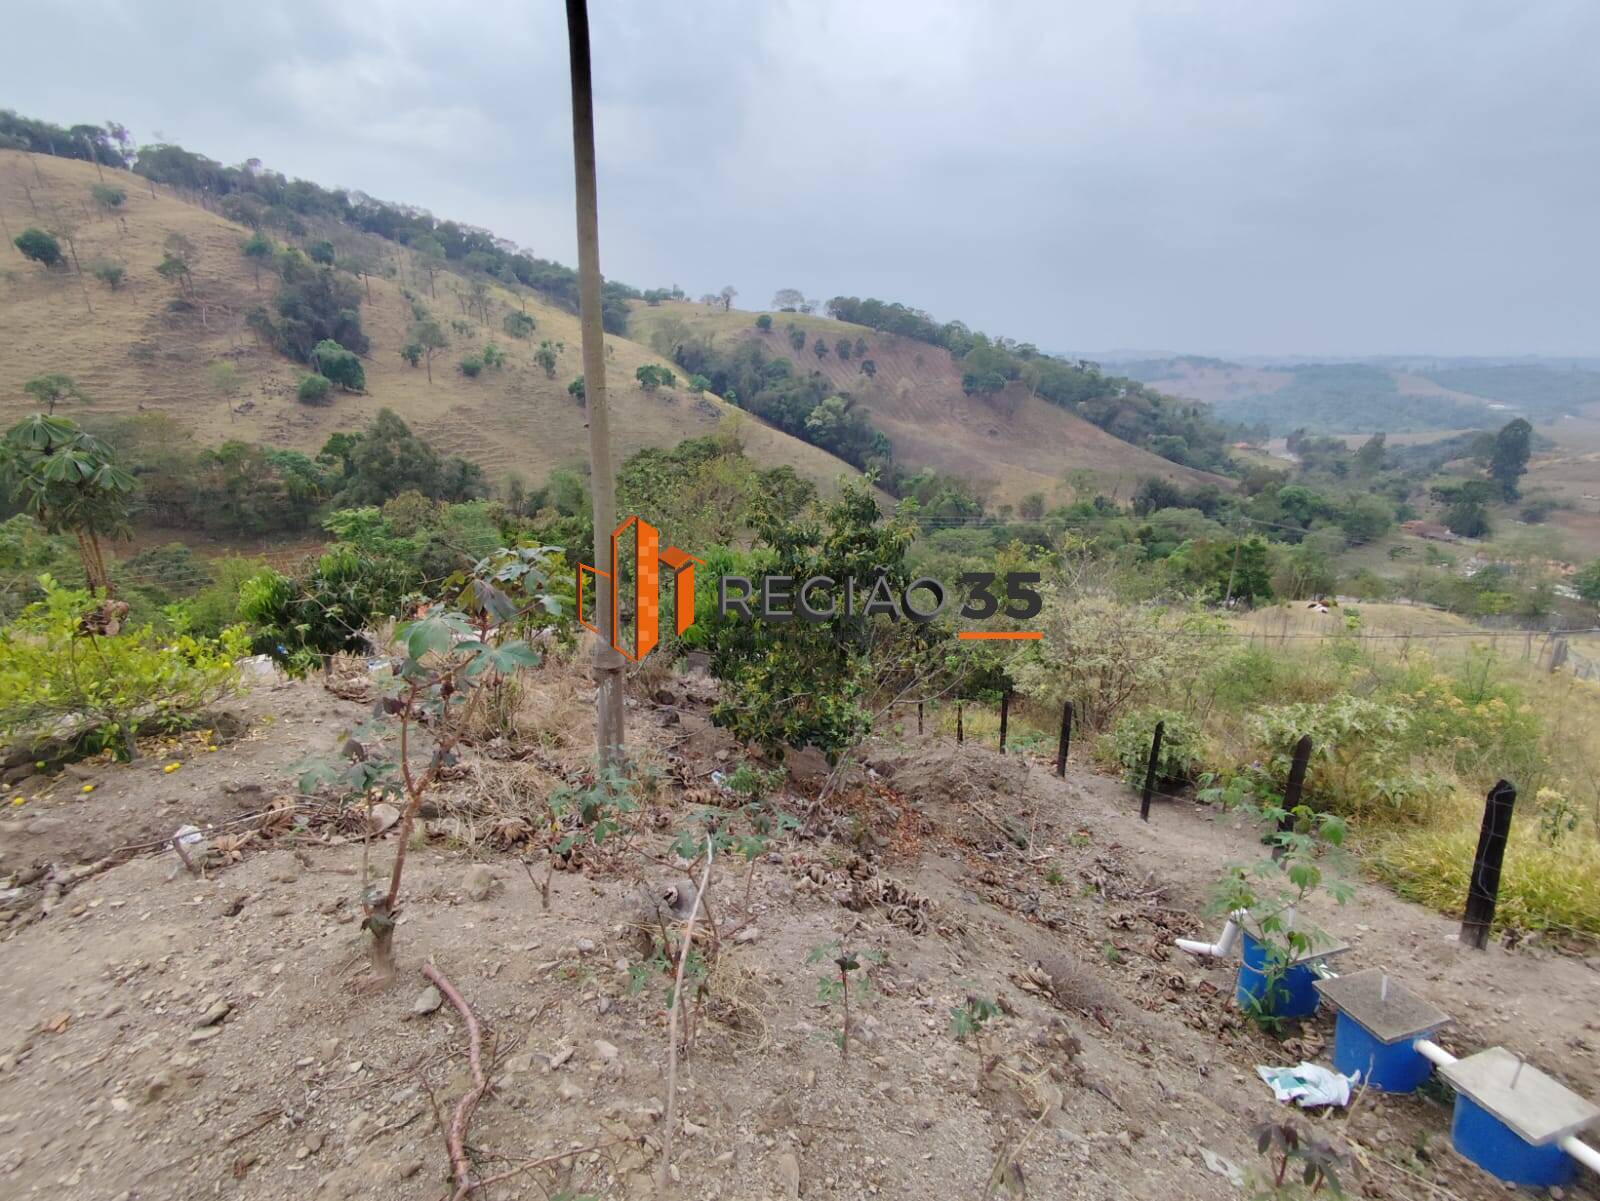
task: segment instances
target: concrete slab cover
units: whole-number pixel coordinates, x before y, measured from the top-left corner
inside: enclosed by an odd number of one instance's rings
[[[1402,985],[1390,974],[1388,979],[1387,1000],[1383,996],[1383,980],[1386,974],[1382,969],[1372,968],[1317,981],[1315,986],[1325,1000],[1346,1014],[1380,1042],[1390,1044],[1436,1030],[1452,1020],[1449,1015]]]
[[[1531,1145],[1542,1146],[1583,1129],[1600,1116],[1600,1109],[1525,1061],[1518,1075],[1518,1057],[1501,1047],[1493,1047],[1439,1068],[1441,1076]]]

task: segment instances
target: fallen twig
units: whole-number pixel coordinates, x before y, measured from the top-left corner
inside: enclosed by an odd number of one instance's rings
[[[708,888],[714,855],[713,838],[708,834],[706,842],[706,860],[697,892],[687,919],[679,953],[669,1021],[669,1067],[661,1165],[658,1180],[659,1190],[665,1192],[669,1174],[676,1116],[676,1087],[678,1028],[678,1014],[682,1004],[682,992],[687,959],[691,948],[695,922]]]
[[[446,1137],[456,1188],[452,1201],[462,1201],[475,1187],[471,1177],[471,1168],[465,1149],[466,1131],[476,1105],[489,1086],[481,1065],[481,1031],[475,1014],[449,980],[430,963],[422,967],[422,974],[446,997],[461,1016],[467,1027],[469,1038],[469,1058],[474,1087],[457,1103]]]

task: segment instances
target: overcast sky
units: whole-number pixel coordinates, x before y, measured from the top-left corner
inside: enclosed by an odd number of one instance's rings
[[[678,283],[694,295],[733,283],[741,306],[764,307],[776,287],[795,286],[809,296],[879,295],[1054,349],[1154,348],[1216,353],[1599,353],[1600,5],[1587,0],[1117,3],[767,0],[592,2],[604,267],[609,275],[642,287]],[[0,52],[0,105],[63,123],[120,119],[143,142],[159,135],[229,163],[259,156],[270,167],[485,226],[549,257],[575,262],[564,9],[557,1],[314,3],[309,0],[58,0],[12,10]]]

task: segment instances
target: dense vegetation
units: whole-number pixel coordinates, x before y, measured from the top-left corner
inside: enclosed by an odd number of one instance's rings
[[[1082,360],[1071,362],[1041,353],[1034,345],[974,331],[960,321],[937,323],[927,313],[901,304],[868,298],[834,297],[825,306],[831,317],[944,348],[962,369],[963,386],[970,396],[994,396],[1014,381],[1052,403],[1071,410],[1118,437],[1177,463],[1205,470],[1228,471],[1230,432],[1212,419],[1206,405],[1170,398],[1129,379],[1105,376],[1095,364]]]

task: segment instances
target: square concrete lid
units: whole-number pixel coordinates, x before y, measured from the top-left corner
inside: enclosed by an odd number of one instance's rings
[[[1318,980],[1313,983],[1322,997],[1349,1017],[1380,1042],[1391,1044],[1436,1030],[1451,1021],[1449,1015],[1402,985],[1390,974],[1388,978],[1387,998],[1382,983],[1387,972],[1376,967],[1332,978]]]
[[[1348,943],[1340,941],[1325,933],[1300,930],[1312,937],[1312,946],[1304,952],[1297,952],[1290,961],[1292,965],[1304,964],[1339,955],[1350,949]],[[1250,936],[1258,941],[1266,941],[1262,936],[1257,918],[1251,915],[1244,919],[1242,927]]]
[[[1600,1109],[1525,1061],[1517,1075],[1519,1058],[1502,1047],[1493,1047],[1439,1068],[1439,1072],[1450,1084],[1534,1146],[1543,1146],[1581,1130],[1600,1116]],[[1510,1086],[1515,1075],[1516,1086]]]

